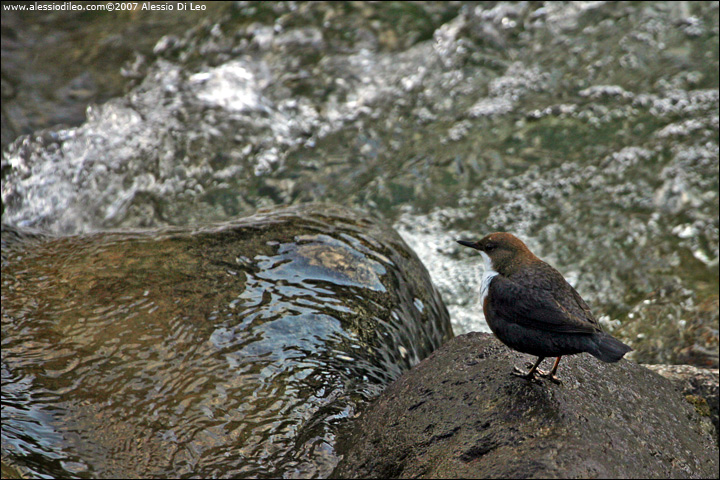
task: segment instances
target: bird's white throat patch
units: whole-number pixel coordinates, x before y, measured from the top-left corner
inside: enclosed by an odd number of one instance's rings
[[[484,252],[480,252],[483,258],[485,266],[485,269],[482,276],[480,293],[481,299],[480,298],[481,305],[484,305],[484,301],[488,293],[489,287],[491,280],[499,273],[493,269],[492,261],[489,256]]]

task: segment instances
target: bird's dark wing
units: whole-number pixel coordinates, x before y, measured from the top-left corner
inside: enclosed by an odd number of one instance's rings
[[[562,292],[558,298],[558,292],[542,288],[531,288],[501,275],[497,275],[491,281],[488,294],[493,313],[500,316],[506,321],[518,324],[527,327],[551,332],[566,333],[593,333],[599,331],[595,320],[590,313],[591,320],[586,317],[570,292]],[[570,290],[574,291],[569,285]]]
[[[581,311],[577,312],[577,316],[584,316],[589,322],[598,327],[599,327],[599,323],[595,317],[592,313],[588,305],[581,297],[574,288],[570,287],[571,293],[575,301],[576,305]]]

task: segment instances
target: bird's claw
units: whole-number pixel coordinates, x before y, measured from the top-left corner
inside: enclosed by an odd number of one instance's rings
[[[543,377],[548,379],[554,383],[560,385],[563,383],[561,379],[551,372],[547,372],[538,370],[538,374]]]
[[[531,370],[526,372],[515,366],[513,371],[513,375],[530,380],[540,380],[535,377],[535,373],[544,378],[548,379],[552,382],[556,384],[561,385],[563,381],[552,372],[548,372],[543,370],[537,369],[535,371]]]
[[[520,369],[519,367],[515,366],[513,371],[512,374],[519,377],[526,379],[527,380],[536,381],[540,380],[535,377],[535,372],[531,370],[527,372]]]

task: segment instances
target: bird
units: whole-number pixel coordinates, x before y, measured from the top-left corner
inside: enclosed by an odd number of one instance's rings
[[[559,271],[533,254],[521,239],[508,232],[496,232],[487,235],[478,241],[455,240],[461,245],[478,250],[484,259],[485,266],[480,289],[481,303],[487,324],[498,339],[512,349],[538,357],[527,373],[515,366],[513,373],[532,381],[536,373],[556,383],[563,383],[556,374],[562,357],[586,352],[604,362],[611,363],[617,362],[632,348],[603,331],[587,304]],[[557,357],[550,371],[546,372],[537,368],[546,357]]]

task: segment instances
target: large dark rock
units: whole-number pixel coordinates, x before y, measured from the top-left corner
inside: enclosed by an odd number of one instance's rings
[[[472,333],[453,339],[391,385],[361,417],[342,445],[345,456],[333,474],[345,478],[496,478],[597,478],[701,478],[718,478],[718,450],[712,435],[710,422],[700,416],[668,380],[635,363],[625,360],[615,364],[605,364],[586,354],[564,358],[559,373],[565,384],[557,385],[547,381],[532,382],[509,374],[514,364],[520,364],[531,357],[511,351],[489,334]]]
[[[452,336],[448,314],[423,265],[395,232],[384,223],[346,208],[315,204],[266,211],[228,223],[195,229],[111,233],[50,239],[3,230],[2,271],[2,473],[24,472],[31,476],[74,477],[300,477],[327,476],[339,461],[334,449],[337,430],[362,404]]]

